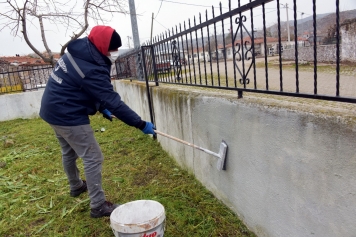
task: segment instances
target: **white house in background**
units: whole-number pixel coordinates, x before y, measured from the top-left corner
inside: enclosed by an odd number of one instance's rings
[[[211,50],[206,46],[197,48],[189,49],[180,50],[180,57],[183,64],[183,58],[186,63],[195,63],[213,60],[214,62],[217,58],[220,60],[224,59],[224,58],[232,60],[234,56],[233,55],[234,50],[232,44],[223,45],[219,44],[215,50]],[[279,42],[278,38],[270,37],[266,37],[267,56],[273,55],[279,53]],[[263,37],[259,37],[254,39],[254,50],[256,56],[265,56],[265,41]],[[155,52],[156,57],[156,61],[161,60],[165,61],[168,60],[172,60],[172,52],[164,51]],[[251,38],[246,36],[243,40],[244,53],[251,48]],[[281,42],[283,49],[293,48],[295,43],[296,42],[292,41],[288,42],[286,39],[282,39]],[[235,53],[238,49],[238,44],[242,45],[241,44],[241,40],[239,41],[235,41]],[[298,45],[303,45],[305,39],[298,38]],[[252,49],[249,54],[250,58],[252,55]],[[240,50],[241,53],[241,47]]]
[[[217,45],[217,49],[213,50],[212,49],[211,56],[212,60],[215,60],[220,59],[218,60],[224,59],[225,55],[225,53],[224,46],[222,44],[218,44],[220,45]]]
[[[241,47],[244,47],[244,52],[245,52],[251,48],[252,41],[250,37],[245,37],[242,42],[244,43],[241,46],[241,40],[239,41],[235,41],[235,44],[234,49],[232,44],[230,44],[226,45],[225,50],[226,52],[223,54],[225,55],[227,59],[233,59],[233,53],[235,48],[235,52],[239,50],[239,52],[243,52],[242,51]],[[260,56],[264,56],[265,54],[265,42],[263,37],[259,37],[261,38],[255,38],[254,41],[254,47],[255,55]],[[266,37],[267,53],[269,55],[276,53],[278,53],[276,51],[278,48],[278,38],[270,37]],[[282,45],[286,45],[286,41],[281,41]],[[252,49],[250,55],[251,57],[252,55]],[[240,44],[240,49],[238,48],[239,46]],[[223,47],[222,50],[224,50]]]
[[[159,50],[155,51],[155,59],[156,63],[169,62],[173,63],[174,59],[175,59],[173,53],[171,49],[167,50],[166,49],[162,50]],[[191,51],[189,51],[189,54],[188,54],[187,50],[184,49],[184,51],[180,49],[179,52],[179,56],[181,63],[185,64],[184,63],[184,59],[185,61],[188,59],[188,55],[189,55],[191,54]]]
[[[186,61],[186,62],[193,63],[193,59],[195,63],[196,62],[199,62],[210,61],[210,57],[209,52],[207,48],[200,47],[198,48],[193,48],[193,50],[191,50],[191,49],[184,52],[184,57]]]
[[[266,41],[267,55],[271,55],[278,54],[279,52],[280,47],[279,46],[279,42],[278,38],[270,37],[266,37]],[[254,47],[255,55],[258,56],[264,56],[265,54],[265,42],[263,37],[259,37],[254,39]],[[225,55],[227,59],[233,59],[233,54],[234,50],[232,44],[229,44],[224,47],[220,45],[219,50],[224,57]],[[294,40],[293,40],[289,42],[285,39],[281,39],[281,43],[283,50],[285,49],[294,48],[295,42]],[[245,52],[251,48],[251,42],[252,42],[250,37],[245,37],[243,40],[244,53]],[[298,46],[305,46],[305,41],[307,41],[307,39],[299,37],[297,42]],[[239,43],[241,47],[241,41],[236,41],[235,44],[235,53],[238,49],[241,53],[241,48],[239,50],[238,47]],[[251,57],[252,55],[252,49],[250,55]],[[246,43],[246,48],[245,46]]]

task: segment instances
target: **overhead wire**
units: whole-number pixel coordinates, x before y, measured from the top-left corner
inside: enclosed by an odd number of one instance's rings
[[[216,7],[212,6],[203,5],[188,3],[178,2],[166,0],[160,0],[162,3],[163,1],[166,2],[178,4],[185,5],[200,7],[205,7],[209,8],[211,7],[215,8],[219,8],[221,7]],[[230,9],[227,7],[222,7],[224,9]],[[274,8],[264,8],[267,9],[276,9]]]
[[[164,26],[164,25],[159,22],[154,18],[155,21],[163,27],[168,30],[168,28]]]
[[[170,30],[171,29],[165,26],[156,19],[161,9],[162,5],[163,2],[167,2],[179,4],[186,5],[196,6],[203,7],[210,7],[208,6],[200,5],[196,4],[192,4],[177,2],[166,0],[160,0],[161,2],[161,3],[156,16],[154,17],[154,21],[155,21],[165,29],[168,30]],[[273,9],[272,11],[266,12],[264,13],[267,14],[277,11],[277,9],[273,8],[264,8],[267,9]],[[218,25],[215,26],[219,29],[222,27],[219,23]],[[222,24],[225,26],[231,24],[228,22]],[[254,17],[257,17],[262,15],[264,14],[260,14],[258,15],[254,15]],[[214,26],[208,26],[209,28]]]
[[[157,18],[158,15],[162,6],[163,1],[162,0],[158,11],[155,17],[154,18],[154,19]]]
[[[311,16],[313,15],[305,12],[299,11],[297,10],[298,13],[301,13]],[[294,9],[289,7],[288,5],[288,9],[292,11],[294,11]]]
[[[164,28],[169,31],[171,29],[165,26],[154,18],[155,21]],[[221,24],[216,24],[216,26],[215,26],[217,30],[221,30],[222,26]],[[225,26],[229,26],[230,24],[230,22],[226,21],[224,21],[223,25]],[[214,25],[211,25],[207,26],[210,30],[213,30],[214,29]],[[274,12],[278,10],[274,10],[272,11],[266,12],[265,14],[273,13]],[[262,16],[264,14],[258,14],[260,15],[255,15],[254,17]]]
[[[201,5],[197,4],[187,3],[178,2],[165,0],[160,0],[161,2],[165,1],[163,2],[168,2],[178,4],[187,5],[201,7],[210,7],[208,8],[213,7],[211,6]],[[214,8],[218,8],[220,7],[215,7],[213,6]],[[229,8],[223,7],[224,8],[228,9]]]

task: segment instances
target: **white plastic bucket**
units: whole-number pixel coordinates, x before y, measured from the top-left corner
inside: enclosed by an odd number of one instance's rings
[[[165,214],[165,210],[162,204],[156,201],[148,200],[138,200],[123,204],[118,207],[111,213],[110,217],[111,227],[115,236],[116,237],[164,237]]]

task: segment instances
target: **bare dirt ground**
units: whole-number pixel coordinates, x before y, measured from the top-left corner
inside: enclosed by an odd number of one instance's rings
[[[268,90],[273,90],[280,91],[282,77],[282,87],[285,92],[297,92],[297,74],[294,66],[290,65],[282,64],[282,75],[280,75],[279,64],[278,57],[268,57],[269,65],[268,63],[267,72],[264,63],[264,58],[260,58],[256,59],[256,78],[254,75],[254,70],[252,66],[249,72],[248,76],[250,83],[246,88],[253,88],[256,80],[257,89],[266,89],[268,84]],[[336,66],[331,64],[318,64],[323,67],[317,69],[316,80],[315,79],[313,65],[299,65],[298,78],[299,93],[314,94],[315,87],[317,94],[321,95],[336,96]],[[243,72],[243,67],[241,62],[236,65],[240,68],[235,67],[234,69],[233,61],[229,60],[226,65],[226,68],[223,60],[218,63],[214,62],[208,62],[205,69],[203,63],[194,66],[197,75],[199,72],[199,67],[204,80],[205,70],[206,70],[209,75],[211,72],[217,76],[219,70],[220,79],[224,82],[226,78],[226,73],[228,78],[234,78],[235,73],[238,80],[241,78],[239,71]],[[348,70],[341,69],[339,83],[339,96],[346,97],[356,97],[356,64],[354,68],[348,64]],[[250,60],[245,63],[245,71],[246,73],[252,61]],[[244,87],[239,82],[237,87]],[[231,82],[229,86],[234,86]]]

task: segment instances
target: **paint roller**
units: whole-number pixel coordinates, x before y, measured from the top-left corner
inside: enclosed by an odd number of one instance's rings
[[[164,136],[171,139],[189,146],[202,151],[209,154],[214,156],[218,158],[217,164],[217,168],[219,171],[224,170],[226,170],[225,164],[227,152],[227,148],[228,148],[227,144],[223,139],[220,145],[220,148],[219,153],[216,153],[204,148],[198,146],[180,139],[164,133],[157,130],[153,130],[158,134]]]

